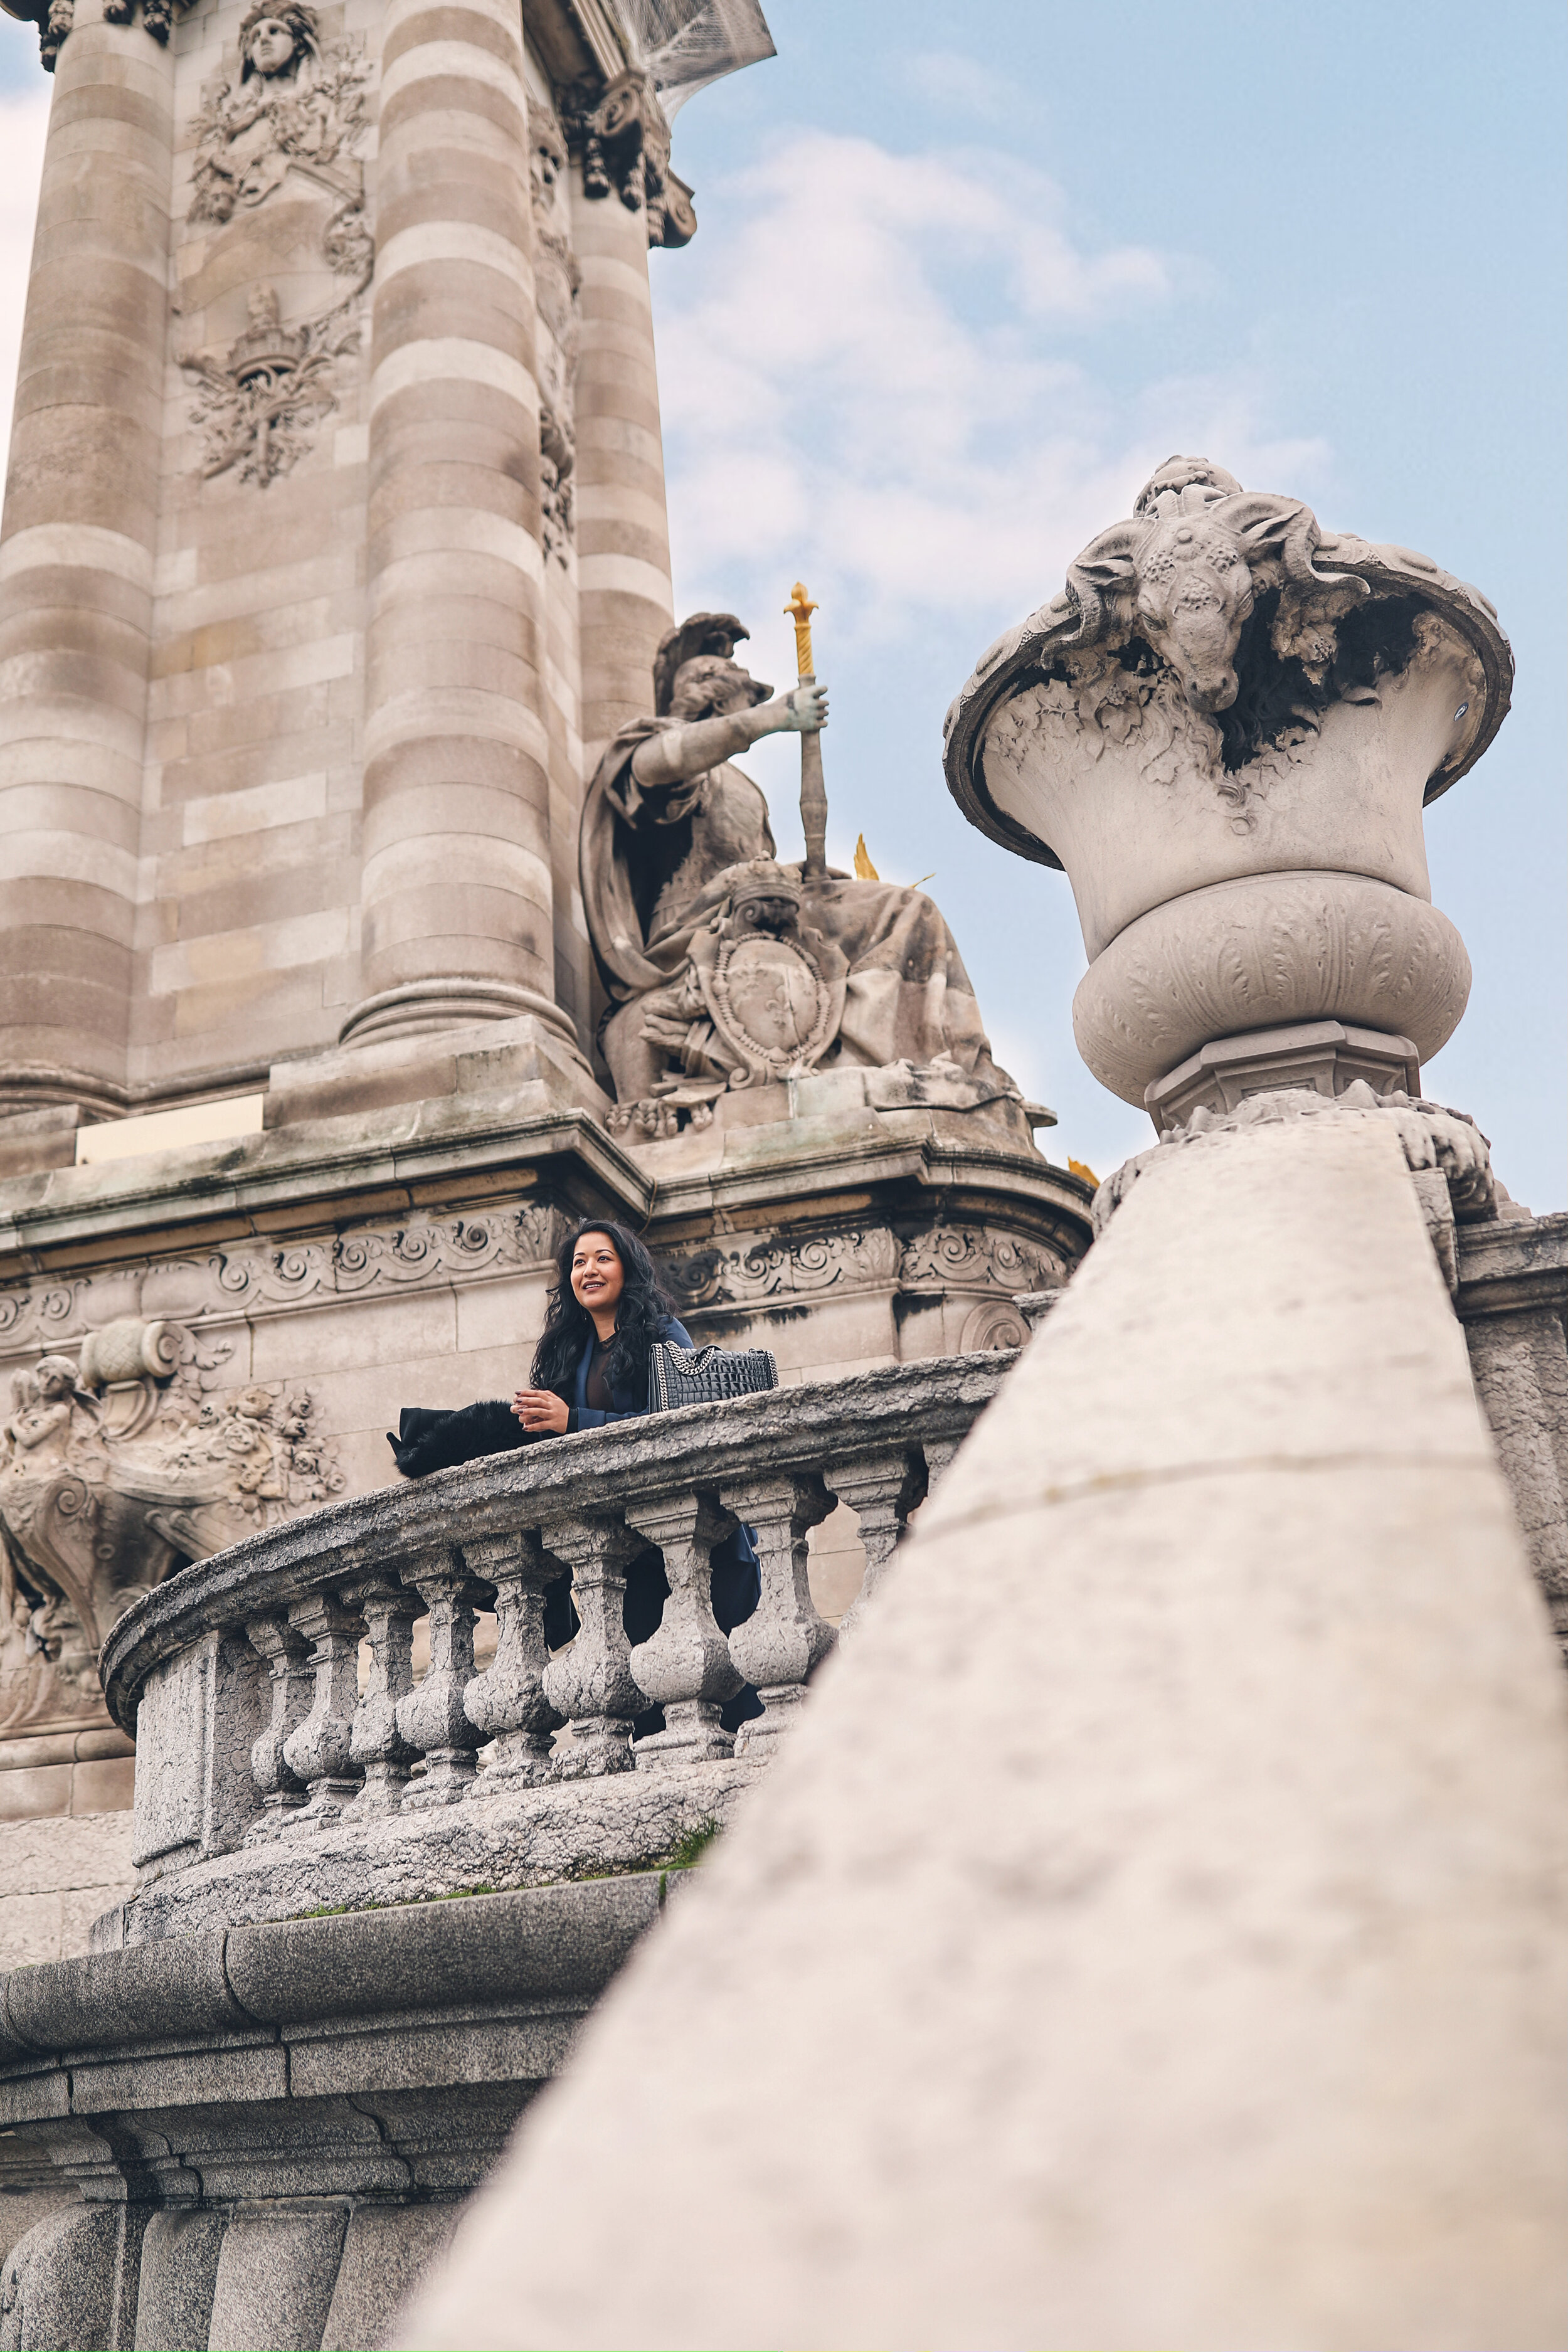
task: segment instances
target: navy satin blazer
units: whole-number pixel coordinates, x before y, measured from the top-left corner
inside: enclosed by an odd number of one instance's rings
[[[646,1397],[640,1401],[630,1389],[611,1386],[613,1406],[609,1411],[586,1404],[586,1391],[595,1342],[595,1334],[590,1331],[576,1370],[572,1398],[567,1400],[575,1412],[575,1427],[580,1430],[602,1426],[627,1418],[643,1416],[647,1409]],[[683,1325],[674,1318],[666,1318],[659,1326],[658,1338],[689,1350],[694,1344]]]

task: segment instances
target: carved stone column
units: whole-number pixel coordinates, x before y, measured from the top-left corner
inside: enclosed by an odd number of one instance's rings
[[[540,1783],[552,1778],[550,1757],[552,1732],[563,1720],[544,1693],[543,1677],[549,1656],[544,1636],[544,1591],[560,1572],[531,1532],[524,1531],[465,1543],[463,1554],[472,1573],[494,1588],[498,1633],[496,1653],[489,1670],[467,1685],[465,1711],[481,1735],[495,1741],[495,1751],[469,1794],[489,1795],[505,1788]]]
[[[725,1505],[752,1528],[763,1589],[757,1611],[731,1633],[729,1646],[735,1665],[757,1690],[765,1712],[742,1726],[736,1740],[736,1753],[765,1755],[792,1721],[810,1675],[835,1644],[836,1632],[818,1614],[810,1594],[807,1538],[810,1528],[826,1517],[833,1506],[818,1476],[798,1475],[751,1482],[724,1491]]]
[[[573,1599],[581,1624],[571,1648],[552,1659],[542,1676],[546,1696],[565,1721],[574,1738],[555,1760],[563,1779],[595,1777],[634,1769],[630,1747],[632,1719],[641,1710],[645,1696],[631,1675],[623,1615],[626,1568],[642,1548],[639,1538],[611,1520],[558,1522],[541,1530],[545,1547],[573,1570]]]
[[[904,1533],[909,1515],[924,1495],[924,1474],[917,1460],[900,1451],[837,1468],[830,1467],[827,1474],[837,1498],[857,1513],[866,1564],[861,1588],[840,1624],[840,1634],[847,1637],[859,1630],[868,1604]]]
[[[743,1679],[732,1662],[728,1643],[713,1617],[710,1597],[710,1554],[726,1531],[729,1521],[700,1495],[686,1493],[630,1510],[627,1520],[659,1547],[670,1591],[659,1625],[652,1637],[630,1654],[631,1671],[638,1686],[665,1709],[665,1730],[637,1741],[635,1759],[639,1769],[661,1769],[730,1757],[735,1739],[719,1725],[721,1703],[740,1693]]]
[[[349,1752],[363,1772],[363,1784],[352,1807],[356,1818],[397,1811],[417,1752],[398,1733],[396,1707],[413,1688],[411,1653],[413,1619],[418,1614],[418,1598],[396,1584],[377,1582],[362,1587],[352,1597],[364,1613],[374,1658],[369,1680],[354,1711]]]
[[[78,0],[73,30],[59,51],[23,333],[0,553],[0,827],[8,847],[0,888],[0,1108],[76,1100],[111,1111],[123,1108],[153,578],[166,320],[174,60],[142,25],[104,22],[103,0]]]
[[[310,1665],[314,1679],[313,1703],[304,1720],[284,1743],[283,1757],[290,1770],[308,1785],[308,1803],[294,1818],[293,1827],[325,1825],[335,1820],[356,1793],[358,1785],[350,1738],[357,1704],[357,1652],[365,1622],[329,1594],[317,1594],[290,1607],[289,1624],[310,1646]]]
[[[473,1676],[474,1610],[468,1597],[468,1575],[460,1552],[451,1546],[419,1561],[412,1578],[427,1606],[430,1663],[423,1681],[395,1706],[395,1723],[402,1739],[425,1756],[425,1777],[409,1789],[402,1802],[405,1811],[459,1801],[473,1780],[479,1734],[464,1710],[464,1691]]]
[[[575,490],[581,657],[581,719],[584,774],[590,774],[605,742],[620,724],[647,708],[648,668],[658,640],[674,618],[666,497],[648,268],[647,215],[614,193],[594,199],[584,194],[580,157],[571,167],[573,238],[581,272],[581,344],[577,369]]]
[[[540,678],[542,557],[531,207],[521,16],[499,0],[475,0],[457,13],[433,0],[389,0],[384,38],[369,449],[369,594],[362,898],[363,997],[344,1024],[343,1039],[363,1042],[461,1022],[531,1013],[574,1038],[555,1003],[547,743]]]
[[[262,1817],[247,1833],[246,1844],[264,1843],[278,1835],[292,1812],[304,1803],[304,1787],[286,1759],[286,1745],[306,1717],[315,1684],[301,1635],[283,1620],[266,1618],[249,1621],[245,1628],[249,1643],[267,1664],[271,1685],[270,1721],[254,1742],[251,1752],[252,1775],[263,1802]]]

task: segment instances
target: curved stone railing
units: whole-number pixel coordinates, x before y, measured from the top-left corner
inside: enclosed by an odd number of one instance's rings
[[[135,1841],[139,1891],[95,1929],[96,1948],[197,1928],[646,1867],[717,1822],[766,1759],[837,1636],[811,1601],[806,1536],[839,1501],[857,1512],[867,1564],[860,1593],[839,1630],[851,1634],[912,1512],[999,1385],[1012,1355],[934,1359],[583,1433],[341,1503],[271,1528],[175,1575],[127,1612],[106,1641],[100,1664],[110,1712],[137,1739]],[[754,1530],[761,1603],[726,1639],[713,1618],[710,1556],[739,1519]],[[659,1550],[670,1593],[652,1638],[631,1648],[621,1620],[627,1567],[651,1546]],[[580,1630],[567,1646],[546,1649],[543,1595],[568,1570]],[[732,1736],[719,1722],[723,1703],[751,1683],[764,1710]],[[494,1610],[498,1646],[485,1672],[474,1669],[478,1611]],[[428,1617],[429,1668],[415,1681],[411,1636],[418,1617]],[[633,1720],[657,1705],[665,1727],[634,1740]]]

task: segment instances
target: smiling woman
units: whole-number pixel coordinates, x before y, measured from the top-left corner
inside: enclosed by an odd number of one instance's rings
[[[396,1438],[388,1433],[399,1471],[411,1478],[488,1454],[641,1416],[649,1410],[649,1352],[657,1340],[690,1349],[693,1342],[675,1314],[657,1265],[636,1234],[614,1221],[584,1223],[561,1244],[544,1327],[531,1364],[531,1385],[519,1390],[510,1407],[493,1399],[452,1412],[405,1408]],[[751,1615],[760,1598],[760,1575],[751,1531],[740,1524],[712,1550],[710,1594],[714,1620],[726,1635]],[[649,1549],[628,1565],[622,1617],[627,1640],[634,1646],[653,1638],[670,1589],[657,1549]],[[545,1637],[553,1651],[578,1630],[565,1575],[546,1591]],[[755,1691],[748,1684],[721,1709],[721,1727],[729,1732],[763,1710]],[[654,1706],[634,1721],[639,1738],[663,1728],[663,1711]]]

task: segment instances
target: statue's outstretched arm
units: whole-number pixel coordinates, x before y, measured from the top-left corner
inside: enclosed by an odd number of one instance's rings
[[[802,687],[747,710],[678,725],[639,744],[630,766],[636,782],[645,788],[667,787],[705,773],[771,732],[791,730],[814,733],[827,723],[826,686],[818,684],[809,688]]]

